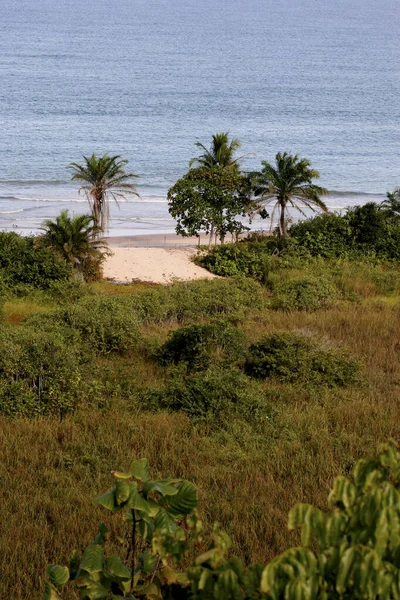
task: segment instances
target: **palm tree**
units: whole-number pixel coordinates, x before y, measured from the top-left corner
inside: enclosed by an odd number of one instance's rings
[[[287,234],[287,228],[286,217],[289,206],[297,209],[301,214],[305,214],[299,203],[315,212],[318,208],[328,214],[328,209],[319,196],[328,194],[328,190],[314,184],[312,180],[320,177],[319,172],[311,168],[310,160],[302,159],[297,155],[292,155],[285,153],[277,153],[275,167],[266,161],[262,161],[263,168],[258,172],[251,174],[255,196],[261,199],[256,204],[256,208],[252,210],[252,215],[264,212],[267,205],[274,203],[271,219],[271,228],[276,210],[279,214],[279,236],[284,238]]]
[[[79,181],[83,184],[79,190],[79,193],[83,190],[86,195],[95,223],[102,232],[107,231],[109,222],[109,196],[118,203],[118,198],[125,198],[127,194],[139,195],[136,190],[136,186],[129,179],[138,177],[138,175],[131,173],[127,173],[124,168],[128,162],[127,160],[120,160],[120,155],[110,156],[106,153],[101,157],[97,157],[94,153],[89,157],[83,156],[84,161],[83,165],[73,162],[68,166],[73,172],[72,181]]]
[[[400,188],[396,188],[393,192],[387,192],[386,199],[379,205],[385,210],[389,211],[392,216],[400,216]]]
[[[54,221],[50,219],[43,221],[41,229],[45,232],[39,239],[41,244],[53,250],[75,268],[80,271],[91,261],[100,262],[102,253],[102,249],[106,248],[105,241],[97,237],[100,230],[98,226],[94,223],[94,219],[92,215],[79,215],[70,217],[68,211],[64,209]]]
[[[233,139],[229,142],[229,134],[225,132],[212,135],[212,141],[210,149],[208,149],[200,142],[196,142],[196,146],[204,151],[199,157],[192,158],[189,164],[190,169],[193,165],[210,169],[218,167],[235,171],[239,171],[239,162],[243,157],[235,158],[235,155],[241,145],[237,139]]]

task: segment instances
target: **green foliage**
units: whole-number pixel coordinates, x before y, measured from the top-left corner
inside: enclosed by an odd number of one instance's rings
[[[358,361],[349,356],[341,349],[327,347],[322,343],[307,335],[288,333],[276,333],[251,346],[245,364],[245,371],[249,376],[262,379],[273,377],[284,382],[327,385],[331,387],[336,386],[344,386],[352,384],[359,380],[360,369],[361,365]]]
[[[2,350],[0,357],[0,412],[10,416],[20,415],[30,417],[41,415],[56,414],[61,416],[73,410],[84,395],[84,387],[80,369],[81,357],[78,349],[67,343],[57,330],[50,332],[45,332],[29,327],[17,327],[6,326],[0,332],[0,343]]]
[[[109,198],[117,201],[129,194],[138,195],[136,191],[136,187],[131,181],[132,177],[137,179],[138,175],[126,172],[125,167],[129,161],[121,159],[120,155],[110,156],[106,153],[102,156],[98,156],[94,153],[89,157],[83,156],[83,164],[73,162],[69,166],[72,172],[72,181],[78,181],[81,185],[79,192],[83,191],[87,197],[92,214],[95,226],[103,232],[107,230],[109,221]]]
[[[162,590],[183,580],[174,570],[175,562],[185,553],[187,546],[187,534],[180,524],[186,518],[186,530],[192,530],[199,537],[201,525],[194,516],[188,519],[197,506],[197,491],[190,482],[179,479],[150,480],[147,459],[140,459],[132,462],[128,472],[111,471],[116,481],[114,487],[94,500],[94,504],[102,506],[113,513],[122,513],[127,527],[126,538],[120,538],[121,552],[125,558],[107,552],[108,540],[110,536],[109,530],[104,524],[100,525],[99,531],[92,543],[88,545],[80,557],[75,553],[72,558],[69,568],[52,565],[48,566],[45,599],[55,599],[60,598],[58,589],[71,580],[81,600],[112,600],[116,598],[135,598],[162,599]]]
[[[378,258],[382,260],[400,260],[400,220],[392,214],[391,210],[385,210],[375,203],[371,202],[364,205],[348,209],[344,216],[334,215],[324,215],[295,224],[290,229],[290,235],[305,249],[313,256],[319,256],[328,258],[341,257],[357,258],[369,256]]]
[[[208,368],[211,363],[228,364],[236,362],[245,355],[245,340],[242,332],[228,321],[219,319],[206,324],[191,324],[175,330],[170,334],[169,338],[159,349],[156,355],[159,362],[164,365],[184,363],[188,370],[200,370]]]
[[[50,328],[54,325],[63,327],[64,331],[69,330],[73,339],[79,339],[93,351],[100,354],[107,354],[111,352],[117,352],[121,354],[125,354],[135,349],[140,338],[138,320],[133,310],[127,310],[126,305],[117,298],[104,297],[92,295],[84,298],[80,301],[66,306],[56,311],[41,315],[35,315],[26,321],[38,327]]]
[[[182,283],[175,283],[168,287],[158,287],[141,292],[129,299],[125,300],[126,307],[131,307],[137,315],[140,321],[147,323],[180,323],[215,317],[222,317],[240,319],[246,316],[250,308],[256,310],[265,307],[265,293],[262,287],[252,280],[243,278],[229,280],[197,281]]]
[[[334,306],[338,299],[338,292],[334,284],[327,280],[322,278],[308,277],[293,279],[278,286],[274,289],[275,300],[274,301],[274,307],[287,311],[306,310],[310,311]]]
[[[301,529],[302,546],[291,549],[274,559],[264,570],[261,582],[261,590],[268,599],[299,598],[306,600],[351,598],[372,600],[376,598],[389,600],[400,596],[399,560],[400,552],[400,454],[393,444],[383,448],[378,459],[363,459],[358,462],[353,473],[353,481],[341,476],[336,479],[329,497],[329,511],[325,513],[310,505],[304,504],[296,505],[289,513],[289,529]]]
[[[327,207],[320,197],[328,194],[328,190],[317,185],[312,181],[320,177],[319,172],[312,168],[309,160],[298,156],[279,152],[276,156],[274,165],[262,160],[262,169],[258,172],[252,173],[251,175],[255,196],[259,199],[254,212],[262,215],[269,204],[274,203],[272,215],[277,211],[279,215],[278,229],[279,237],[285,237],[287,233],[287,224],[286,219],[289,208],[294,207],[302,213],[304,206],[313,211],[319,210],[327,212]]]
[[[213,369],[204,372],[194,373],[183,378],[180,372],[173,373],[164,387],[144,391],[143,400],[146,409],[157,410],[167,409],[174,411],[182,411],[188,414],[193,421],[203,421],[209,424],[223,426],[226,421],[233,417],[238,417],[250,420],[256,425],[264,421],[268,411],[264,393],[238,370]]]
[[[34,237],[23,237],[13,232],[10,233],[0,232],[0,271],[5,285],[11,288],[16,286],[27,285],[35,288],[46,289],[55,281],[67,281],[71,275],[71,267],[62,259],[54,254],[51,250],[38,246]]]
[[[229,169],[217,166],[213,168],[202,168],[192,169],[180,179],[174,185],[168,192],[169,211],[172,217],[177,220],[176,232],[181,235],[189,236],[193,235],[198,236],[203,230],[211,236],[215,233],[222,241],[227,233],[237,234],[249,228],[236,218],[245,215],[250,201],[250,188],[248,179],[238,173],[236,169]]]
[[[130,529],[129,535],[119,541],[128,549],[125,560],[116,555],[107,553],[109,530],[103,523],[93,543],[86,547],[80,559],[74,554],[69,568],[49,565],[44,600],[60,599],[59,591],[69,580],[73,583],[79,598],[91,600],[112,600],[117,598],[159,600],[164,598],[190,600],[329,600],[391,600],[400,596],[400,452],[393,441],[382,448],[378,458],[360,459],[354,468],[352,480],[342,476],[336,478],[328,500],[328,511],[324,512],[309,504],[297,504],[289,512],[288,529],[301,531],[301,545],[290,549],[274,558],[264,568],[256,564],[245,567],[240,559],[230,555],[231,539],[215,524],[211,546],[195,558],[185,572],[177,570],[185,560],[188,551],[193,543],[202,542],[202,524],[193,513],[197,506],[197,492],[190,482],[173,479],[149,481],[147,460],[133,461],[128,473],[112,471],[116,481],[113,489],[94,500],[113,513],[123,513]],[[179,521],[186,517],[186,528],[179,527]]]
[[[58,217],[54,221],[49,219],[43,222],[42,228],[45,233],[38,238],[38,244],[55,252],[75,269],[75,272],[81,276],[86,275],[88,279],[95,279],[94,274],[100,279],[101,273],[101,265],[105,257],[104,251],[106,247],[106,242],[98,237],[101,230],[95,225],[93,216],[89,215],[78,215],[70,217],[67,210],[63,210]]]

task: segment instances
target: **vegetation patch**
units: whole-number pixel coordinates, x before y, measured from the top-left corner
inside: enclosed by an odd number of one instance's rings
[[[212,362],[222,364],[231,364],[236,362],[246,354],[245,339],[243,332],[227,320],[214,320],[209,323],[203,324],[192,324],[176,329],[170,334],[169,338],[159,349],[156,354],[157,361],[163,365],[183,363],[190,370],[202,370],[208,368]]]
[[[0,334],[0,343],[2,350],[0,357],[0,412],[10,416],[21,415],[31,417],[52,414],[62,415],[73,410],[83,397],[85,389],[80,370],[81,358],[79,351],[65,341],[58,331],[48,332],[39,331],[30,327],[15,327],[9,326],[3,328]]]
[[[149,410],[160,410],[183,411],[195,422],[203,421],[211,425],[216,424],[222,426],[233,417],[238,417],[250,420],[254,423],[262,423],[268,414],[266,398],[262,390],[238,370],[213,369],[205,372],[195,373],[185,377],[179,371],[172,375],[165,386],[146,392],[143,396],[144,407]]]
[[[272,377],[287,383],[316,384],[330,387],[351,385],[360,380],[360,362],[350,356],[341,349],[328,347],[319,340],[300,333],[276,333],[263,339],[250,347],[245,366],[245,372],[252,377],[263,379]]]
[[[338,291],[334,284],[324,278],[303,277],[291,280],[280,285],[274,290],[275,296],[273,305],[275,308],[287,311],[306,310],[310,311],[334,306],[338,299]]]

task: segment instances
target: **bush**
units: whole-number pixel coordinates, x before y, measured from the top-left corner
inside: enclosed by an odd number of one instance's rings
[[[244,317],[250,308],[255,309],[265,307],[265,293],[262,287],[252,280],[243,278],[236,278],[231,280],[200,281],[183,283],[176,283],[169,287],[159,287],[139,293],[130,299],[126,299],[126,306],[130,306],[136,313],[141,321],[155,323],[176,322],[180,323],[215,317],[226,317],[240,319]]]
[[[274,377],[283,382],[294,383],[322,384],[331,387],[349,385],[359,381],[360,363],[340,349],[327,347],[322,342],[305,335],[289,333],[277,333],[263,339],[259,343],[252,345],[249,349],[248,357],[245,364],[245,371],[249,376],[262,379]]]
[[[334,284],[322,278],[303,277],[291,280],[278,286],[275,290],[275,296],[274,307],[287,311],[304,310],[310,311],[333,306],[338,301],[338,292]]]
[[[179,328],[171,333],[168,340],[160,347],[156,354],[158,360],[162,365],[185,363],[189,370],[200,370],[208,368],[212,362],[224,364],[237,362],[245,353],[245,338],[241,330],[225,320],[215,320],[207,324],[192,324]]]
[[[319,256],[327,258],[341,257],[356,258],[364,258],[370,256],[385,260],[400,260],[400,219],[394,216],[388,211],[382,210],[378,204],[371,202],[361,206],[354,207],[348,209],[345,215],[321,215],[293,225],[290,229],[290,236],[298,242],[299,246],[305,249],[313,256]]]
[[[71,269],[66,262],[58,257],[51,251],[43,247],[35,246],[35,237],[22,237],[13,232],[9,233],[2,232],[0,235],[0,271],[4,279],[5,284],[11,287],[18,285],[30,285],[36,288],[47,289],[52,281],[67,281],[71,275]]]
[[[145,392],[143,396],[144,405],[146,409],[155,410],[165,409],[186,412],[195,422],[202,421],[223,425],[223,422],[232,417],[238,417],[255,421],[262,423],[267,415],[267,404],[263,393],[245,376],[237,370],[230,370],[216,369],[200,373],[195,373],[183,378],[179,371],[171,377],[166,386]]]
[[[121,354],[125,354],[135,349],[140,338],[138,321],[137,317],[132,310],[127,310],[125,303],[117,298],[96,296],[94,295],[53,312],[28,318],[27,322],[38,327],[43,327],[47,330],[53,326],[60,326],[64,329],[65,335],[79,339],[85,344],[88,349],[100,354],[107,354],[111,352],[117,352]]]
[[[0,412],[9,415],[21,415],[31,417],[46,414],[56,414],[61,416],[74,409],[83,396],[82,381],[80,370],[80,351],[70,344],[66,343],[62,336],[56,331],[50,333],[38,331],[30,327],[4,327],[0,333],[0,342],[2,350],[0,357]]]

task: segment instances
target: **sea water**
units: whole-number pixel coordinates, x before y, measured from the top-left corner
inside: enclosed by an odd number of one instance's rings
[[[35,232],[43,219],[55,217],[65,207],[74,213],[87,212],[86,198],[78,193],[78,185],[71,183],[67,164],[93,152],[118,154],[129,160],[129,168],[139,175],[138,188],[141,198],[111,206],[111,234],[172,233],[175,222],[169,217],[166,196],[168,188],[187,170],[189,160],[197,154],[196,140],[209,145],[212,133],[227,131],[242,142],[243,168],[257,170],[262,159],[271,161],[279,150],[306,156],[321,173],[320,183],[331,191],[327,204],[334,210],[371,200],[382,201],[386,191],[400,185],[400,0],[165,0],[0,0],[0,229]]]

